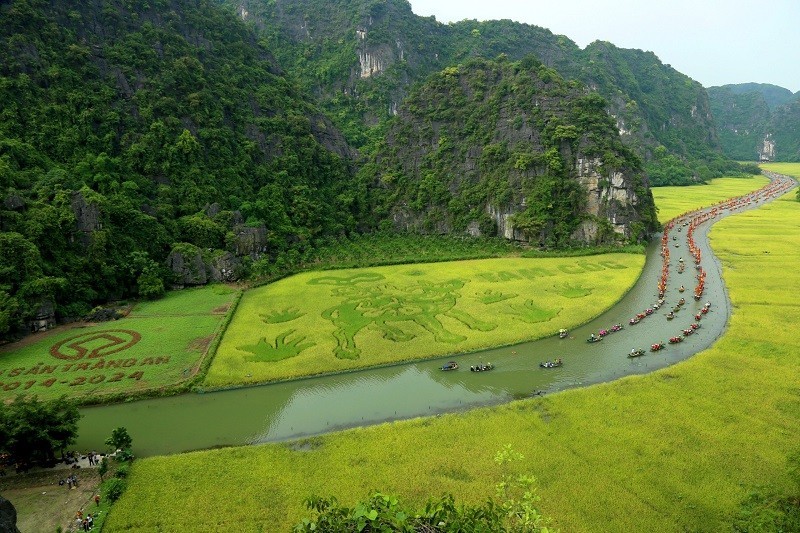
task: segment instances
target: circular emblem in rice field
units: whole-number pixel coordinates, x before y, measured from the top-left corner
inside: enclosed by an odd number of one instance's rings
[[[135,331],[120,329],[112,329],[83,333],[63,340],[50,347],[50,353],[53,357],[64,360],[76,361],[84,358],[93,359],[102,357],[128,349],[141,340],[141,334]]]

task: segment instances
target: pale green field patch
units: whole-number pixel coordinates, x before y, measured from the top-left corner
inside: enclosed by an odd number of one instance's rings
[[[6,346],[0,352],[0,400],[12,399],[19,394],[36,395],[43,399],[57,398],[63,394],[76,398],[99,397],[110,394],[131,394],[163,387],[170,387],[191,377],[196,371],[237,292],[212,286],[171,293],[161,300],[137,304],[128,317],[116,321],[61,329],[25,339],[23,343]]]

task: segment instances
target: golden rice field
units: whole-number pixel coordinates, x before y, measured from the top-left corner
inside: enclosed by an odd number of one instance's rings
[[[204,384],[211,387],[286,379],[474,351],[489,347],[506,345],[556,334],[560,328],[570,328],[582,324],[616,303],[636,281],[644,264],[644,255],[619,253],[577,258],[509,258],[380,267],[303,273],[245,293],[221,342]]]
[[[334,495],[350,506],[375,489],[396,494],[414,505],[449,491],[461,502],[481,502],[493,494],[498,474],[491,459],[495,451],[509,443],[526,457],[518,468],[538,477],[541,510],[554,519],[553,526],[569,532],[624,531],[729,531],[733,513],[751,489],[769,484],[787,491],[786,456],[800,446],[800,340],[793,326],[800,323],[800,305],[788,297],[800,283],[800,207],[792,192],[768,206],[721,220],[710,234],[721,261],[734,307],[729,330],[716,345],[684,362],[653,373],[492,408],[351,430],[298,442],[200,452],[138,460],[131,471],[130,487],[110,513],[103,531],[287,531],[306,514],[301,501],[311,494]],[[691,195],[696,204],[708,203],[713,186]]]
[[[766,163],[764,164],[758,165],[765,170],[798,178],[800,178],[800,163]]]
[[[713,179],[709,184],[704,184],[681,187],[659,187],[651,189],[657,206],[659,222],[664,223],[680,214],[717,203],[738,196],[744,195],[766,185],[769,181],[766,177],[759,176],[745,178],[735,177]]]

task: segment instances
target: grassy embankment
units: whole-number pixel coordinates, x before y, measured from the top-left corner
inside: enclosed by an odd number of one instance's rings
[[[505,258],[302,273],[245,293],[218,349],[204,385],[215,387],[247,382],[260,382],[395,363],[511,344],[555,334],[559,328],[577,326],[614,304],[633,285],[644,263],[643,254],[606,254],[579,258]]]
[[[725,267],[725,275],[735,307],[729,331],[714,347],[678,365],[651,374],[467,413],[399,422],[343,432],[299,442],[193,453],[137,461],[132,471],[131,486],[109,515],[105,531],[211,531],[223,529],[241,531],[286,530],[303,515],[302,500],[310,494],[335,495],[350,505],[375,488],[397,494],[408,501],[422,502],[429,496],[451,491],[460,501],[480,502],[490,495],[499,475],[490,457],[507,443],[526,456],[518,468],[538,476],[543,511],[564,531],[718,531],[727,529],[732,514],[749,489],[766,483],[786,487],[785,458],[800,443],[800,402],[796,385],[800,380],[800,342],[788,324],[800,321],[800,310],[790,290],[800,282],[800,207],[792,193],[771,205],[720,221],[711,232],[714,245]],[[714,186],[692,189],[680,211],[715,201]],[[744,188],[754,188],[755,180],[736,180]]]
[[[238,292],[224,284],[170,293],[159,301],[137,303],[127,317],[116,321],[62,328],[25,338],[22,342],[3,347],[0,351],[0,401],[12,399],[19,394],[36,395],[41,399],[53,399],[65,394],[83,402],[98,401],[172,388],[189,379],[197,372],[199,365]]]

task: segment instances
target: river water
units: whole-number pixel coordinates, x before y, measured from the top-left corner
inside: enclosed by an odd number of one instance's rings
[[[106,449],[103,443],[115,427],[125,426],[134,440],[134,452],[138,457],[179,453],[192,450],[294,439],[347,428],[490,405],[648,372],[671,365],[709,347],[724,331],[731,312],[719,265],[708,245],[707,232],[712,222],[732,212],[726,210],[713,220],[699,225],[693,236],[702,253],[702,265],[707,273],[702,301],[692,299],[696,271],[690,257],[684,225],[673,228],[668,239],[672,259],[665,305],[635,325],[628,324],[630,318],[652,306],[658,299],[657,288],[662,266],[660,239],[656,238],[647,249],[647,260],[638,283],[616,306],[580,328],[573,329],[567,339],[552,338],[468,354],[369,370],[217,392],[190,394],[81,409],[77,449]],[[681,334],[694,320],[706,301],[711,303],[710,311],[702,316],[701,327],[682,342],[653,353],[649,345]],[[586,343],[588,335],[622,322],[624,330],[607,335],[602,342]],[[674,320],[667,320],[665,314],[683,296],[687,301]],[[565,362],[561,368],[542,369],[538,363],[559,357]],[[469,372],[469,366],[490,361],[496,368],[488,372]],[[450,359],[459,362],[460,370],[443,372],[440,367]],[[633,347],[648,350],[644,356],[632,359],[626,356]],[[686,259],[687,267],[683,273],[677,273],[678,257]],[[677,289],[682,283],[687,289],[682,295]]]

